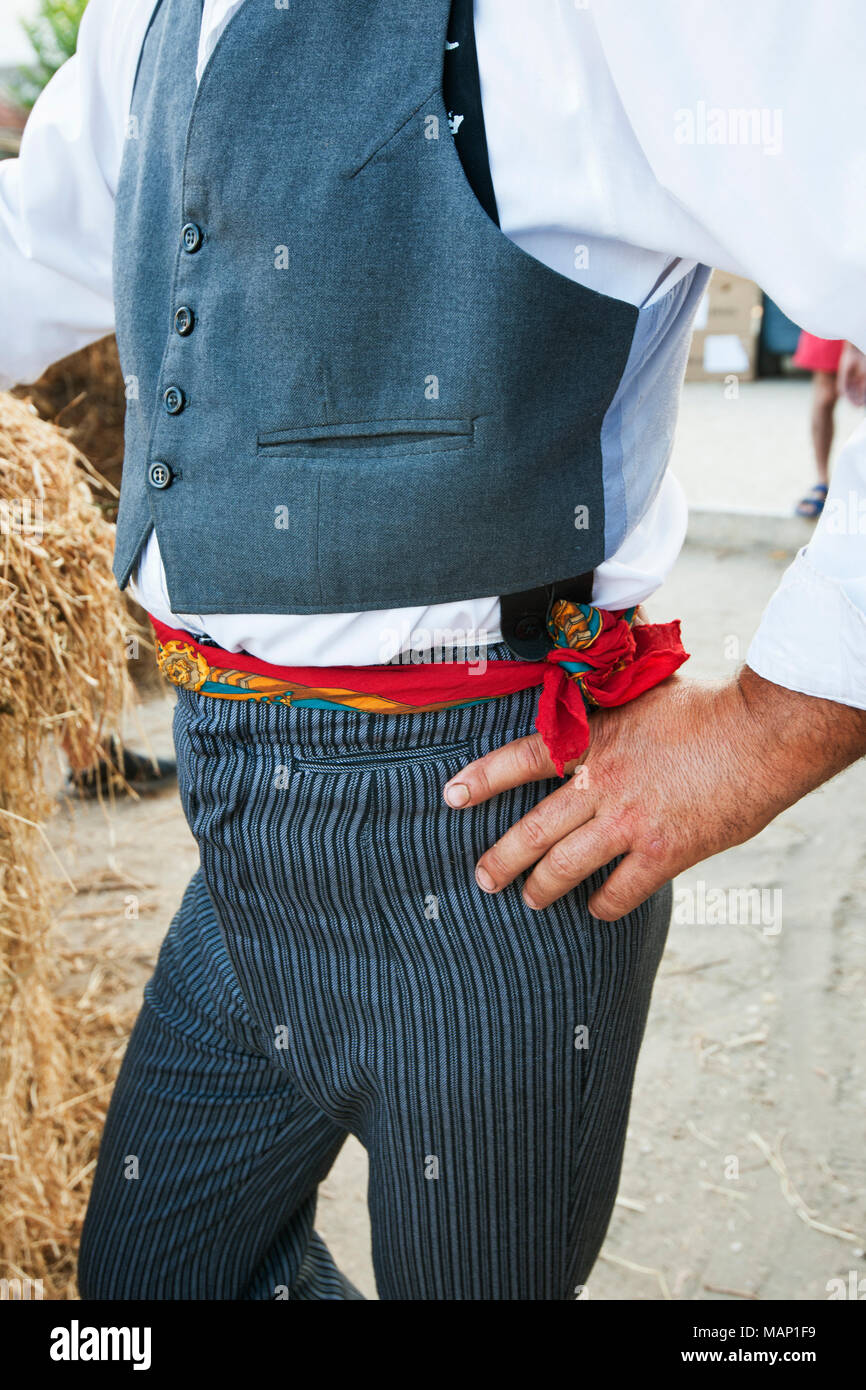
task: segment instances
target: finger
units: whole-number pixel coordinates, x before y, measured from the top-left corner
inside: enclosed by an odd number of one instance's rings
[[[668,882],[675,872],[673,868],[652,860],[636,851],[627,855],[590,899],[588,905],[590,913],[596,918],[606,921],[616,921],[634,910],[650,896]]]
[[[618,832],[612,824],[596,816],[577,830],[559,840],[539,862],[525,883],[523,895],[528,906],[538,909],[548,906],[627,849],[623,831]]]
[[[556,772],[545,745],[540,735],[534,734],[511,742],[468,765],[446,784],[443,793],[448,804],[454,807],[464,807],[482,802],[503,791],[525,783],[554,777]]]
[[[484,891],[495,892],[506,886],[520,873],[538,861],[559,841],[591,819],[595,812],[595,804],[588,791],[580,788],[572,781],[548,795],[516,823],[478,860],[475,877]]]

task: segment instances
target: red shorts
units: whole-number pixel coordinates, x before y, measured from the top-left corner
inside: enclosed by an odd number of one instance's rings
[[[793,360],[794,365],[809,370],[836,374],[842,351],[845,340],[826,340],[801,331],[796,351]]]

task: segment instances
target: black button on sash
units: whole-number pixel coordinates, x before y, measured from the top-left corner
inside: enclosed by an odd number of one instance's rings
[[[500,597],[502,639],[519,660],[542,661],[555,644],[548,627],[548,620],[555,600],[560,598],[587,604],[592,600],[593,571],[569,579]]]

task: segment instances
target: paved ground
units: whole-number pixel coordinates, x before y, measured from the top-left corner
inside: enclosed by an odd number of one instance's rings
[[[589,1284],[592,1299],[824,1299],[831,1278],[866,1277],[863,1139],[866,945],[866,767],[858,765],[790,810],[752,842],[710,860],[678,881],[680,916],[694,903],[691,921],[674,921],[659,978],[638,1074],[620,1197],[601,1259]],[[97,807],[61,813],[52,827],[52,840],[75,878],[99,889],[67,904],[64,929],[73,940],[99,940],[106,954],[134,954],[131,1000],[136,996],[197,857],[173,789],[148,802],[119,804],[108,821]],[[651,612],[657,617],[681,616],[694,675],[723,676],[742,659],[759,615],[788,557],[782,550],[687,546],[676,572]],[[760,445],[765,460],[773,455],[776,492],[796,482],[799,463],[779,464],[791,419],[809,405],[801,386],[767,384],[743,390],[740,433],[706,432],[707,465],[720,482],[710,501],[735,502],[755,463],[758,429],[775,425]],[[365,1202],[366,1158],[358,1143],[349,1141],[320,1193],[318,1226],[345,1270],[369,1297],[375,1297]],[[157,752],[169,749],[171,698],[158,694],[142,709],[142,724]],[[729,920],[748,889],[763,889],[765,915],[714,924],[700,904],[721,901]],[[697,415],[715,410],[711,386],[687,390],[683,429],[694,434]],[[138,921],[123,916],[130,894],[138,900]],[[693,497],[699,482],[680,465]]]
[[[741,383],[737,397],[729,398],[722,383],[689,383],[685,386],[672,465],[684,486],[692,507],[743,507],[787,515],[815,479],[809,432],[811,385],[810,379],[782,379]],[[836,407],[836,443],[841,445],[862,417],[862,412],[841,400]],[[808,534],[808,523],[803,523],[804,541]]]

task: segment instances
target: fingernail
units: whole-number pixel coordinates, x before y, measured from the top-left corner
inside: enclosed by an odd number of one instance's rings
[[[479,886],[484,891],[489,893],[495,891],[495,885],[494,881],[488,872],[480,867],[476,867],[475,874],[476,880]]]
[[[447,786],[444,790],[444,795],[447,802],[450,806],[457,808],[466,805],[470,798],[470,792],[468,787],[464,784],[454,784]]]
[[[534,910],[539,910],[541,905],[536,901],[525,891],[522,893],[523,899],[527,906]]]

